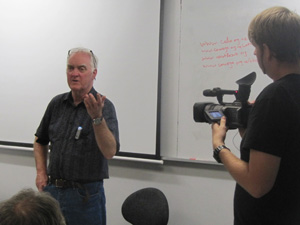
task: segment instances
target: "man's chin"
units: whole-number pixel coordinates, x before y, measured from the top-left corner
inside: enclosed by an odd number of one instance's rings
[[[76,84],[73,84],[69,85],[69,86],[72,91],[80,91],[82,89],[80,85]]]

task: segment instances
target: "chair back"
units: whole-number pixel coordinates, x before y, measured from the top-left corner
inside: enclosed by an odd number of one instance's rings
[[[169,209],[168,202],[163,192],[155,188],[150,187],[141,189],[133,193],[126,198],[122,205],[122,214],[125,220],[134,225],[167,225],[169,218]]]

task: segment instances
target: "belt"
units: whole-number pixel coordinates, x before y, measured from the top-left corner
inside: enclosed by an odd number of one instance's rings
[[[59,179],[49,178],[49,182],[48,183],[53,185],[58,188],[83,188],[83,183],[61,179]]]

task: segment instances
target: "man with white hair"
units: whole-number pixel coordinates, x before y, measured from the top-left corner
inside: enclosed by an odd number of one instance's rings
[[[105,197],[103,183],[103,179],[108,178],[108,164],[107,160],[112,158],[119,151],[119,138],[118,123],[115,110],[113,103],[94,89],[93,84],[97,74],[97,58],[91,50],[83,48],[76,48],[69,51],[67,61],[67,81],[71,91],[54,97],[49,104],[35,135],[34,150],[37,172],[36,183],[38,190],[50,192],[52,196],[58,200],[68,225],[81,225],[85,224],[94,225],[102,225],[106,224],[106,216]],[[49,166],[47,170],[47,154],[50,146]]]

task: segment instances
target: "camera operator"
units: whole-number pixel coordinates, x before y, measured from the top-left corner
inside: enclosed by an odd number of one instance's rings
[[[242,133],[242,140],[240,149],[241,157],[236,157],[225,145],[225,139],[227,130],[225,117],[212,125],[212,141],[215,157],[221,161],[237,183],[234,198],[234,225],[264,225],[268,224],[277,225],[300,225],[300,90],[300,16],[284,7],[272,7],[258,14],[251,22],[248,29],[248,36],[255,49],[254,53],[257,57],[258,63],[263,73],[267,75],[274,81],[260,93],[255,102],[249,116],[247,130]]]

